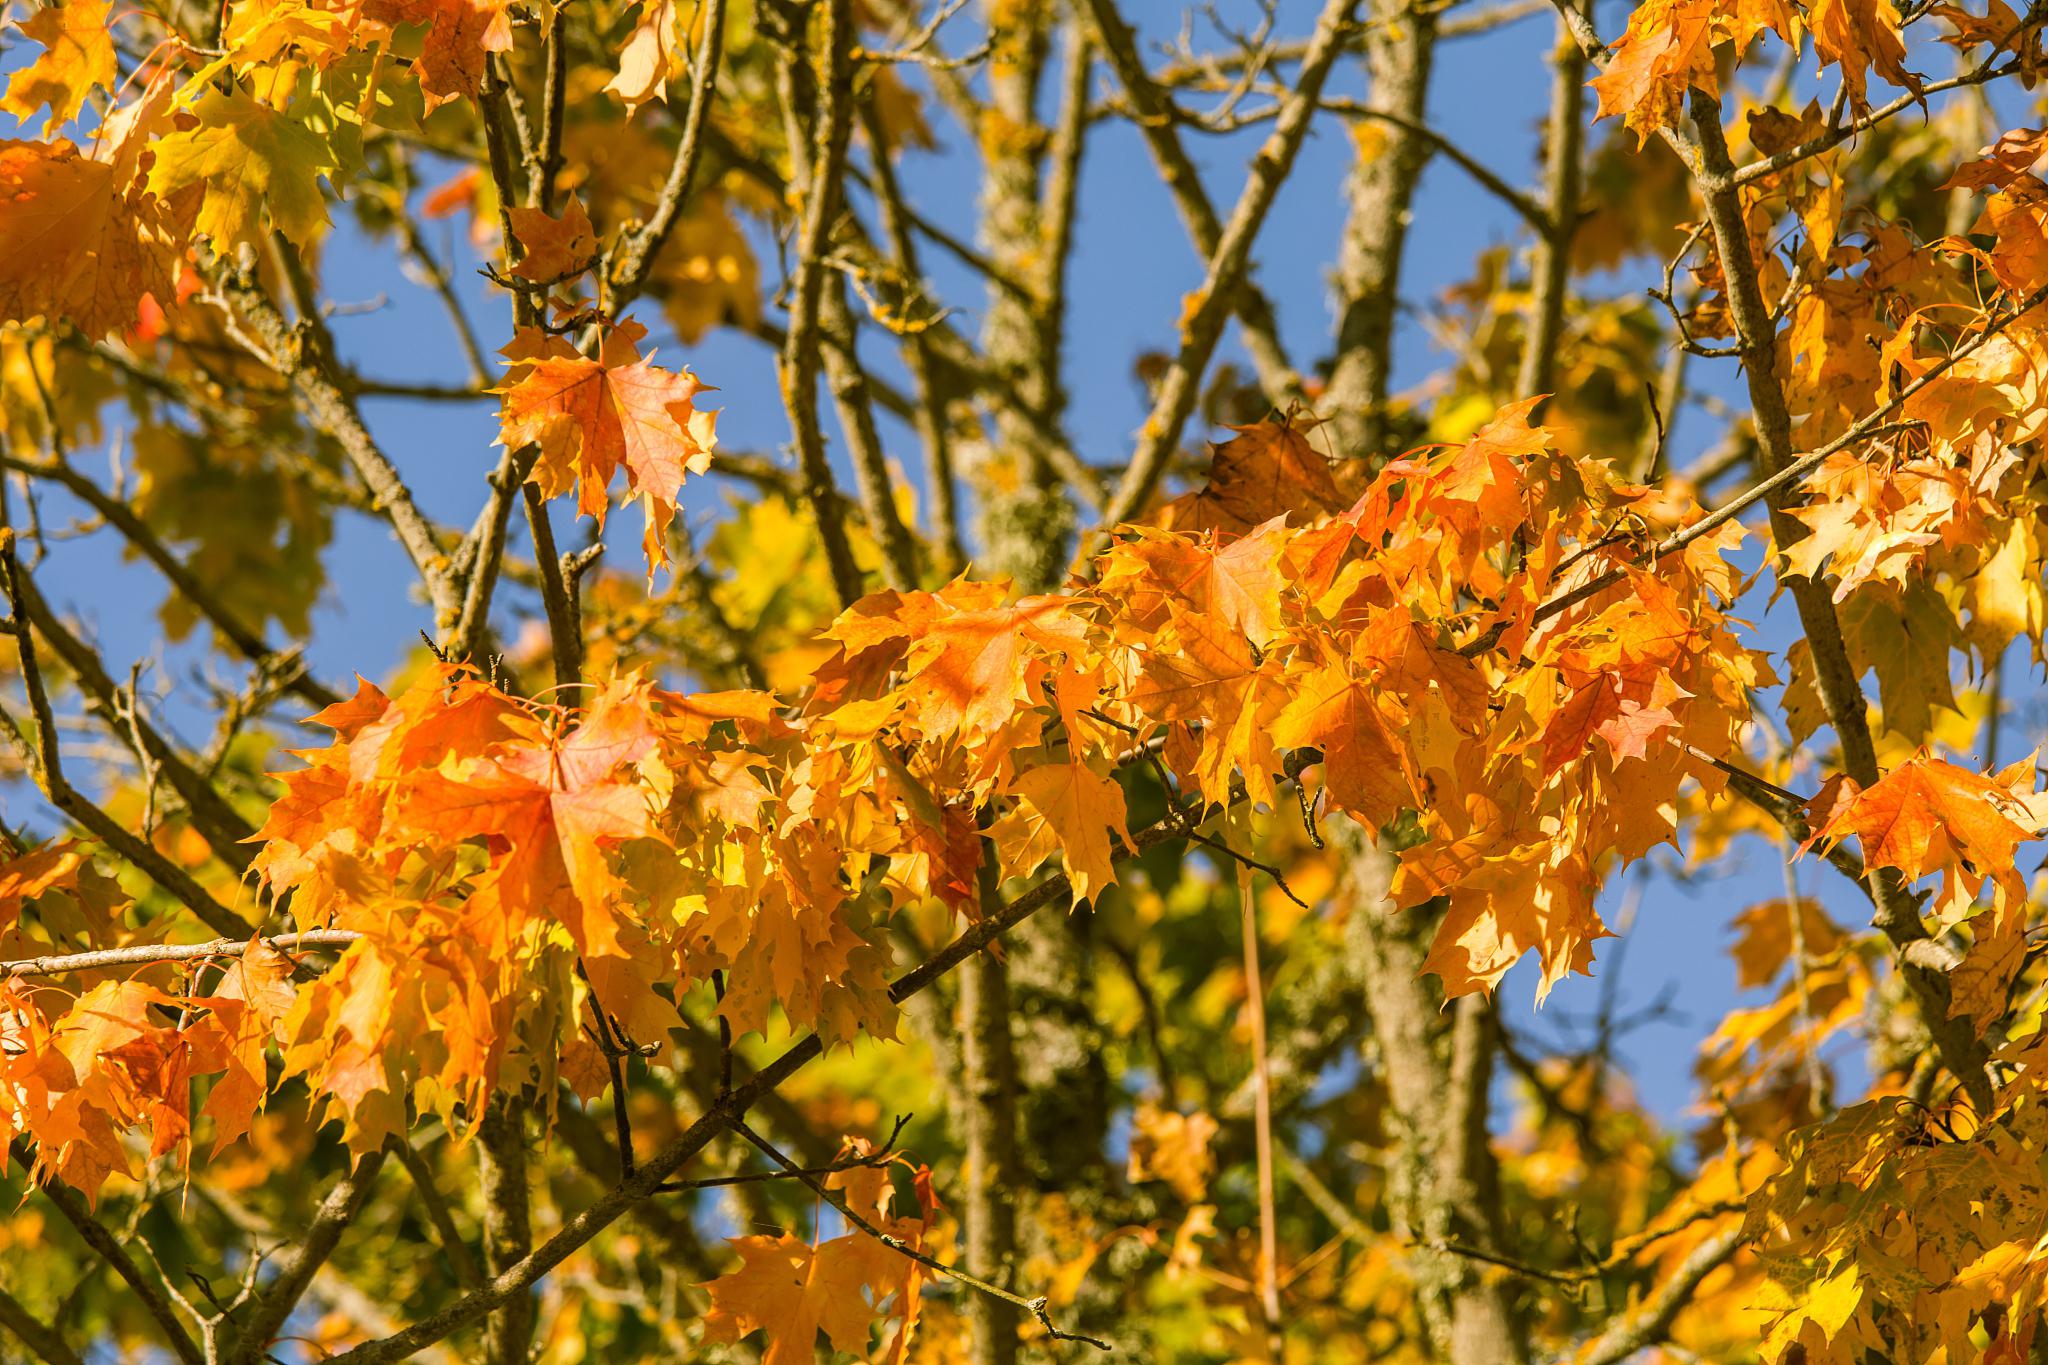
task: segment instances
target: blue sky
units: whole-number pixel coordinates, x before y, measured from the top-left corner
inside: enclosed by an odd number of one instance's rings
[[[1093,134],[1084,165],[1069,322],[1071,430],[1084,460],[1111,465],[1125,457],[1145,409],[1131,365],[1141,352],[1170,346],[1182,297],[1200,282],[1201,268],[1137,134],[1114,119]],[[1618,996],[1625,1012],[1670,992],[1673,1015],[1628,1037],[1621,1046],[1648,1104],[1672,1118],[1691,1100],[1690,1062],[1696,1041],[1737,998],[1725,924],[1743,906],[1783,894],[1782,870],[1769,848],[1739,863],[1687,881],[1656,874],[1644,886]],[[1554,31],[1547,13],[1442,47],[1429,121],[1513,183],[1533,183]],[[1257,278],[1277,305],[1282,334],[1298,365],[1327,354],[1334,320],[1329,278],[1344,215],[1343,185],[1353,148],[1341,124],[1330,119],[1312,135],[1256,246]],[[467,377],[438,302],[403,278],[388,245],[363,239],[339,205],[323,271],[337,303],[381,305],[339,315],[333,324],[345,357],[367,375],[392,380],[465,382]],[[383,675],[413,644],[430,617],[414,592],[412,570],[383,523],[346,516],[326,557],[333,586],[317,613],[310,658],[326,679]],[[118,676],[132,659],[154,658],[164,713],[192,739],[203,740],[196,650],[160,651],[156,612],[162,586],[103,535],[59,545],[39,577],[52,598],[90,623]],[[471,522],[496,459],[494,407],[366,399],[367,418],[431,515],[458,526]],[[1425,301],[1468,276],[1479,251],[1515,238],[1512,214],[1442,159],[1424,173],[1402,291],[1407,302]],[[641,307],[663,364],[690,367],[718,389],[723,446],[778,454],[787,438],[770,350],[743,335],[715,334],[684,348],[649,305]],[[975,235],[976,153],[938,119],[943,146],[933,153],[908,152],[899,171],[913,203],[963,238]],[[1509,1019],[1537,1039],[1554,1039],[1599,1004],[1601,985],[1576,979],[1560,987],[1540,1015],[1533,1009],[1534,966],[1525,962],[1502,987]],[[509,303],[476,275],[460,230],[448,229],[438,246],[458,259],[460,289],[487,347],[510,339]],[[1218,205],[1231,204],[1261,130],[1230,137],[1189,138]],[[970,334],[979,326],[980,282],[941,251],[924,255],[937,294]],[[1411,315],[1400,324],[1397,382],[1417,381],[1445,361]],[[1798,874],[1845,922],[1862,923],[1868,909],[1815,859]],[[1172,38],[1183,7],[1142,0],[1125,6],[1151,42]],[[685,512],[702,521],[740,489],[708,477],[687,487]],[[1678,418],[1671,458],[1678,465],[1719,433],[1694,412]],[[1746,602],[1765,644],[1781,648],[1791,637],[1785,611]],[[1733,361],[1696,366],[1698,381],[1731,398],[1740,391]],[[893,456],[908,471],[922,464],[908,431],[884,421]],[[1305,33],[1315,6],[1306,0],[1281,3],[1279,30]],[[623,554],[633,554],[638,513],[626,512],[611,538]],[[49,827],[15,791],[6,795],[7,819]],[[1359,63],[1343,64],[1332,93],[1363,93]],[[2008,730],[2007,759],[2036,741],[2036,725]],[[44,521],[60,525],[77,511],[45,493]],[[1603,32],[1621,28],[1623,9],[1606,3],[1598,15]],[[756,233],[766,283],[777,259],[764,231]],[[23,45],[10,33],[0,70],[20,65]],[[1223,12],[1247,22],[1256,17],[1244,0],[1224,0]],[[501,618],[534,611],[508,593]],[[1650,283],[1645,262],[1622,287]],[[575,541],[561,508],[557,534]]]

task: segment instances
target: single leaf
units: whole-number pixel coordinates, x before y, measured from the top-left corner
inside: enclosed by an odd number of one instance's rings
[[[517,206],[507,207],[513,234],[524,254],[512,268],[513,275],[540,283],[554,283],[586,270],[597,257],[598,243],[590,221],[580,201],[572,196],[560,218],[536,208]]]
[[[1938,870],[1944,873],[1944,891],[1937,909],[1945,925],[1957,922],[1987,879],[2000,890],[2002,907],[2009,913],[2026,903],[2026,884],[2015,864],[2019,844],[2040,836],[2043,820],[2011,788],[1922,752],[1901,764],[1865,791],[1844,776],[1832,780],[1811,802],[1816,831],[1808,844],[1856,835],[1869,866],[1895,868],[1910,881]]]
[[[519,360],[501,389],[500,443],[512,448],[533,442],[541,451],[529,479],[549,498],[576,487],[579,514],[593,515],[601,528],[609,505],[608,485],[618,469],[625,469],[628,490],[643,499],[647,520],[644,547],[650,574],[669,560],[665,534],[686,476],[708,470],[715,441],[716,412],[696,410],[693,399],[707,388],[688,370],[678,373],[659,368],[640,356],[637,346],[645,328],[623,323],[606,338],[598,360],[587,359],[550,337],[524,333],[507,352]]]
[[[1042,847],[1049,837],[1062,850],[1076,901],[1092,901],[1099,892],[1116,881],[1111,836],[1128,845],[1124,794],[1119,783],[1080,763],[1065,762],[1032,769],[1016,777],[1011,787],[1023,804],[1023,824],[1034,847]]]
[[[29,124],[39,107],[48,106],[47,132],[52,133],[78,116],[92,90],[112,87],[118,76],[115,50],[108,25],[112,0],[67,0],[44,7],[19,25],[23,36],[45,47],[33,63],[14,72],[0,101],[0,109]]]
[[[1303,432],[1284,422],[1268,421],[1236,429],[1240,434],[1224,444],[1212,447],[1211,467],[1205,485],[1162,506],[1156,519],[1160,526],[1177,530],[1213,530],[1240,536],[1274,518],[1286,516],[1297,526],[1343,510],[1347,501],[1337,487],[1329,458],[1314,449]]]
[[[240,92],[225,93],[209,88],[192,108],[197,125],[171,133],[154,144],[155,161],[149,173],[149,188],[163,196],[192,185],[205,186],[195,230],[211,239],[217,251],[225,252],[239,242],[261,242],[261,223],[266,219],[294,244],[309,248],[321,235],[329,220],[319,183],[321,175],[339,166],[328,143],[299,121]]]
[[[666,85],[682,71],[680,15],[674,0],[645,0],[634,28],[619,53],[619,69],[604,89],[621,97],[630,119],[644,104],[654,100],[666,100]]]
[[[84,156],[68,142],[43,143],[0,141],[0,320],[27,321],[36,318],[66,321],[95,338],[134,324],[143,295],[173,296],[166,248],[150,235],[162,217],[136,190],[123,185],[118,166]]]
[[[820,1330],[835,1350],[865,1353],[878,1300],[890,1291],[899,1263],[907,1259],[859,1230],[816,1246],[790,1235],[741,1237],[730,1242],[742,1257],[742,1267],[707,1284],[713,1308],[704,1318],[704,1333],[712,1341],[735,1341],[758,1329],[768,1335],[761,1365],[813,1365]]]
[[[512,50],[512,28],[509,0],[363,0],[362,17],[380,23],[425,25],[424,47],[415,66],[428,113],[451,99],[479,94],[489,55]]]

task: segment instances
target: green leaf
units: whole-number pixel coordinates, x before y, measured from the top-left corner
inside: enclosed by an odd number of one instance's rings
[[[257,240],[263,213],[277,230],[299,247],[312,246],[329,221],[319,182],[320,174],[337,170],[338,164],[330,145],[304,124],[241,93],[206,92],[193,108],[199,126],[171,134],[155,144],[149,183],[152,192],[164,197],[196,182],[206,187],[195,229],[222,250],[237,242]]]

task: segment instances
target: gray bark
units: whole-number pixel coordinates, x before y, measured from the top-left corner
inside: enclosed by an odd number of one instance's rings
[[[1340,248],[1336,284],[1340,312],[1336,353],[1324,400],[1340,456],[1384,459],[1395,436],[1387,411],[1402,260],[1415,187],[1434,146],[1428,140],[1399,123],[1377,124],[1385,139],[1379,155],[1359,160],[1348,185],[1350,212]],[[1366,104],[1414,125],[1424,121],[1437,24],[1433,13],[1402,0],[1372,0],[1364,42],[1371,85]]]

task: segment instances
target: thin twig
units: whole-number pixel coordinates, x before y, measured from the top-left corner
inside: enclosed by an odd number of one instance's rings
[[[238,958],[249,950],[251,938],[220,938],[206,943],[180,945],[156,944],[0,961],[0,978],[42,976],[174,962],[202,961]],[[348,947],[363,936],[356,930],[325,929],[261,937],[255,940],[273,951],[289,954],[307,949]]]
[[[1028,1299],[963,1270],[940,1261],[901,1238],[882,1230],[850,1207],[844,1197],[810,1174],[803,1173],[792,1161],[740,1119],[735,1116],[730,1127],[805,1185],[853,1226],[893,1250],[942,1275],[955,1280],[979,1292],[1032,1313],[1051,1340],[1083,1342],[1105,1353],[1113,1350],[1108,1343],[1086,1335],[1062,1331],[1051,1323],[1046,1296]]]
[[[1156,487],[1195,403],[1199,383],[1220,338],[1224,319],[1242,282],[1255,239],[1313,121],[1325,81],[1344,44],[1342,40],[1359,0],[1326,0],[1293,91],[1253,162],[1248,180],[1210,258],[1194,309],[1182,325],[1183,344],[1161,385],[1131,461],[1106,508],[1097,534],[1084,541],[1079,557],[1084,563],[1103,533],[1124,522],[1141,510]]]
[[[833,475],[826,455],[818,408],[820,309],[829,267],[824,260],[838,212],[843,169],[850,139],[850,50],[854,37],[850,0],[827,0],[823,7],[826,67],[816,81],[817,108],[814,146],[803,160],[804,205],[789,307],[789,325],[777,373],[802,468],[805,492],[816,523],[832,579],[843,606],[861,597],[864,585],[837,508]],[[800,57],[793,46],[778,62],[778,78],[793,155],[804,148],[796,114]]]
[[[88,1246],[125,1282],[147,1314],[157,1323],[174,1355],[184,1365],[210,1365],[197,1342],[192,1338],[160,1280],[147,1275],[129,1254],[125,1244],[96,1219],[82,1197],[58,1178],[37,1180],[38,1187]],[[37,1156],[22,1140],[10,1142],[10,1157],[27,1172],[37,1168]]]

